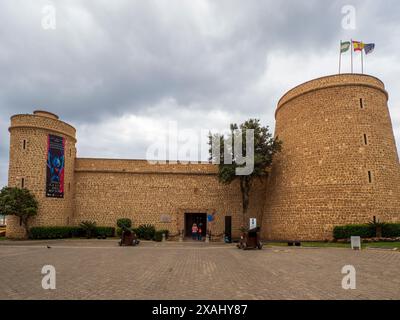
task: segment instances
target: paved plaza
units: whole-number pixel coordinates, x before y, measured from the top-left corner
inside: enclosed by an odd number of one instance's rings
[[[143,242],[137,247],[118,247],[115,240],[56,240],[52,241],[0,241],[0,299],[400,299],[400,252],[385,250],[364,250],[360,252],[337,248],[318,248],[266,247],[260,251],[245,251],[237,249],[234,245],[195,243],[165,243]],[[42,279],[41,269],[45,265],[53,265],[56,270],[56,290],[44,290],[41,285]],[[344,290],[341,283],[344,276],[341,272],[344,265],[353,265],[356,270],[356,290]]]

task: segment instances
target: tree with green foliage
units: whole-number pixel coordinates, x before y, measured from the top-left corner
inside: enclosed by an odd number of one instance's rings
[[[20,218],[20,225],[23,225],[26,231],[26,235],[29,236],[29,219],[37,214],[38,208],[38,202],[33,194],[27,189],[23,188],[23,189],[15,187],[4,187],[0,192],[0,212],[5,215],[14,215]]]
[[[209,133],[210,159],[219,166],[218,175],[219,181],[224,184],[229,184],[239,179],[242,200],[242,229],[246,229],[245,220],[249,205],[251,189],[255,179],[264,177],[268,175],[268,169],[271,167],[274,155],[281,150],[281,142],[270,133],[268,126],[262,126],[259,119],[249,119],[240,125],[234,124],[230,124],[230,133],[227,135],[215,134]],[[253,170],[246,174],[238,174],[238,169],[243,168],[247,165],[243,162],[243,158],[253,159],[254,165]],[[242,141],[246,141],[250,129],[254,134],[254,146],[249,146]],[[241,150],[235,150],[235,146],[239,146]]]

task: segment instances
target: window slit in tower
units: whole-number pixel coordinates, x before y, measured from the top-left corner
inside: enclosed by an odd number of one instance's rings
[[[360,108],[363,109],[364,107],[363,103],[363,99],[361,97],[360,100]]]
[[[364,134],[364,144],[367,145],[368,145],[368,139],[366,134]]]
[[[26,140],[23,140],[23,150],[27,149],[26,148]]]
[[[368,171],[369,184],[370,183],[372,183],[372,175],[371,171]]]
[[[21,188],[24,188],[25,186],[25,180],[23,177],[21,180]]]

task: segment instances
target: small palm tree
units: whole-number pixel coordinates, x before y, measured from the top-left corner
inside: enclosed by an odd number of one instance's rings
[[[80,223],[80,227],[84,230],[85,234],[88,239],[92,238],[95,234],[96,230],[96,222],[88,221],[83,221]]]
[[[382,222],[380,222],[374,215],[372,222],[371,220],[368,224],[373,227],[375,228],[376,233],[376,237],[378,238],[382,238],[382,230],[386,223]]]

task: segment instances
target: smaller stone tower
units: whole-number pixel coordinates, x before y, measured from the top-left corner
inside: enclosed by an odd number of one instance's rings
[[[43,111],[34,111],[33,114],[25,114],[15,115],[11,117],[11,125],[9,129],[10,135],[10,150],[9,165],[8,186],[13,187],[23,187],[29,189],[36,197],[39,202],[39,211],[38,215],[30,220],[30,226],[53,225],[67,225],[72,224],[72,219],[74,203],[74,167],[76,155],[76,129],[64,122],[59,120],[58,116],[49,112]],[[64,168],[63,179],[64,183],[62,184],[63,194],[56,197],[49,197],[47,183],[47,179],[49,136],[59,137],[63,144],[64,154],[63,162]],[[16,217],[10,216],[7,219],[7,229],[6,233],[8,238],[17,238],[24,237],[25,231]]]

